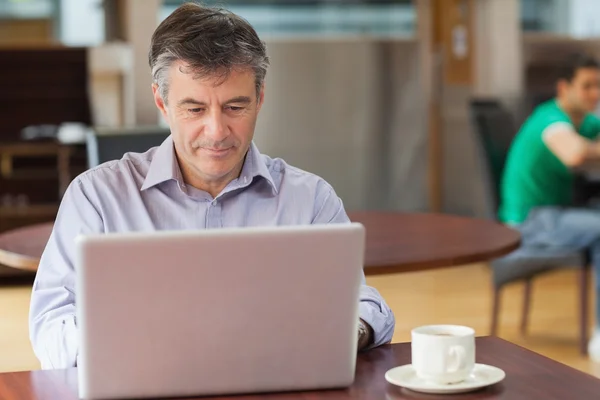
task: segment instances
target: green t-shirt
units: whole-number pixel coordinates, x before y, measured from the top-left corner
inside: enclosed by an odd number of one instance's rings
[[[538,106],[533,113],[525,122],[516,136],[508,153],[500,189],[501,199],[499,214],[500,220],[506,223],[521,223],[527,218],[529,211],[533,208],[541,206],[564,206],[572,204],[573,176],[572,171],[561,162],[547,147],[542,138],[543,131],[552,124],[558,122],[572,123],[568,115],[560,108],[555,100],[550,100]],[[595,139],[600,132],[600,119],[591,114],[587,114],[577,132],[588,139]]]

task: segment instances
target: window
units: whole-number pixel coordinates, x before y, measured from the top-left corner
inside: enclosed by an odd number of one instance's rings
[[[0,19],[48,19],[53,17],[55,7],[54,0],[0,0]]]
[[[596,0],[521,0],[521,23],[522,27],[525,32],[544,32],[578,38],[587,38],[600,37],[600,1]]]
[[[205,4],[222,6],[247,19],[262,37],[307,37],[350,36],[402,37],[409,37],[414,36],[416,16],[412,0],[274,0],[234,0],[216,1],[205,1]],[[177,0],[166,0],[158,18],[162,21],[179,5],[184,2]]]

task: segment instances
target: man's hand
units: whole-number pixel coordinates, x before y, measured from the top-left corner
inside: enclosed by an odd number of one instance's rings
[[[360,351],[372,344],[373,340],[373,331],[370,325],[361,319],[360,318],[358,329],[358,350]]]

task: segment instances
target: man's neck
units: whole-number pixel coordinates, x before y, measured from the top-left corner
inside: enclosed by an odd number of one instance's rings
[[[578,130],[586,115],[586,113],[575,109],[569,106],[568,102],[563,99],[557,98],[557,102],[560,108],[567,114],[574,126],[576,130]]]
[[[185,182],[197,189],[201,190],[210,194],[213,199],[217,197],[223,190],[235,177],[226,180],[215,182],[200,182],[196,181],[192,182],[184,177]]]
[[[230,182],[239,177],[241,172],[243,163],[225,176],[217,180],[207,180],[200,177],[196,171],[191,171],[187,168],[182,168],[182,173],[184,182],[199,190],[207,192],[214,198],[216,198]]]
[[[198,170],[182,161],[178,157],[178,162],[182,176],[184,182],[189,185],[199,190],[209,193],[214,199],[218,196],[230,182],[239,177],[243,168],[247,155],[243,158],[240,164],[235,167],[230,173],[216,180],[208,179],[204,178]]]

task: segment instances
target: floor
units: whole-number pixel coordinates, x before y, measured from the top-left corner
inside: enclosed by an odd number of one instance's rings
[[[397,321],[394,342],[410,341],[410,329],[424,324],[443,323],[461,324],[473,327],[479,336],[488,335],[491,304],[489,268],[485,265],[479,264],[451,269],[368,278],[368,283],[379,290],[395,312]],[[600,366],[579,355],[577,343],[577,274],[572,271],[562,271],[538,278],[534,285],[530,331],[525,338],[518,333],[522,288],[520,284],[511,285],[504,292],[499,336],[503,338],[581,370],[600,377]],[[39,365],[31,349],[28,337],[27,317],[30,294],[30,284],[0,284],[0,372],[9,371],[37,369]]]

